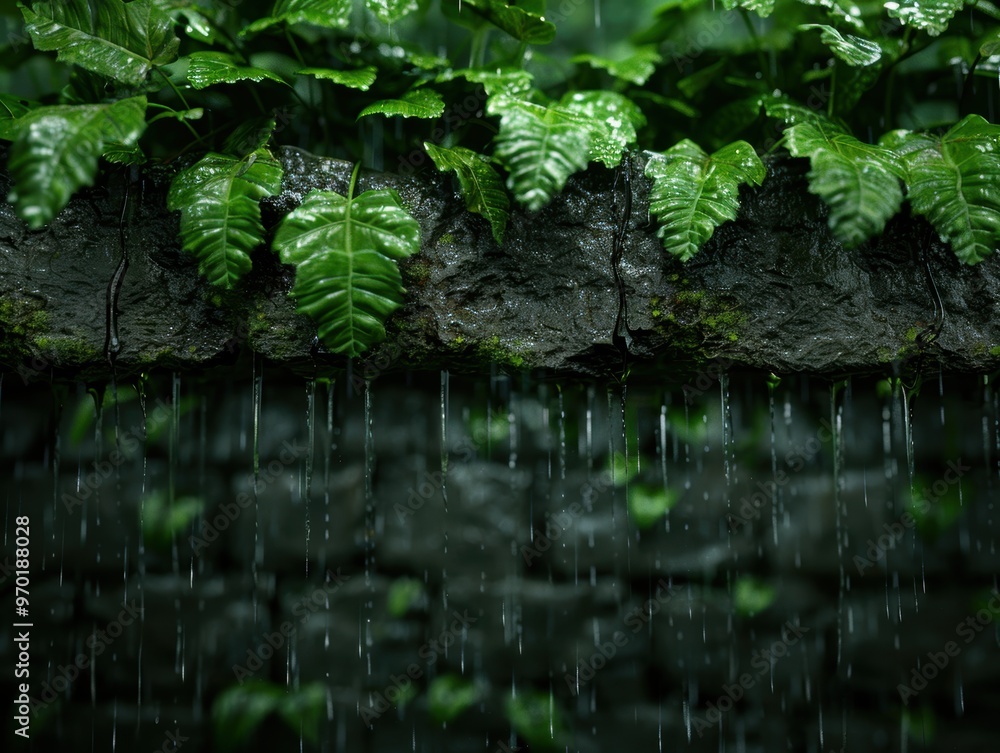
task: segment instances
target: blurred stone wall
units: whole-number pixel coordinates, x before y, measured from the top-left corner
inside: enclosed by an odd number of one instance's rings
[[[240,681],[262,680],[299,690],[320,683],[318,738],[304,749],[351,752],[545,750],[536,729],[551,727],[555,750],[829,751],[988,750],[996,746],[992,718],[1000,701],[1000,599],[994,599],[1000,565],[998,399],[989,378],[945,377],[918,385],[788,378],[771,388],[760,374],[711,377],[680,390],[561,383],[497,373],[479,378],[411,373],[371,381],[312,382],[257,368],[260,382],[164,375],[106,390],[100,417],[84,385],[25,386],[9,374],[0,391],[0,443],[6,532],[0,601],[4,615],[14,614],[13,528],[16,515],[31,519],[31,684],[37,707],[29,749],[68,744],[95,750],[166,750],[181,737],[184,751],[221,749],[212,728],[212,705]],[[291,749],[300,736],[273,714],[238,750]],[[0,630],[0,664],[12,668],[16,655],[10,632]],[[460,707],[454,687],[474,693],[473,703],[444,723],[440,716]],[[15,695],[11,671],[0,682]]]

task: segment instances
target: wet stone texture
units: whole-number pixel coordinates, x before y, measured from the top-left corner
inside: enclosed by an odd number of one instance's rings
[[[140,395],[124,380],[98,416],[83,386],[4,383],[0,413],[0,491],[9,515],[29,515],[32,522],[32,694],[57,687],[33,723],[33,739],[44,746],[91,739],[95,750],[158,750],[166,733],[179,728],[189,751],[219,750],[211,725],[213,703],[227,690],[253,678],[292,688],[320,684],[318,739],[303,750],[436,753],[513,748],[601,753],[614,750],[887,751],[993,750],[1000,675],[1000,522],[996,510],[998,397],[990,379],[951,376],[895,388],[856,377],[843,384],[797,376],[770,388],[759,375],[733,374],[695,398],[675,389],[603,389],[581,383],[450,376],[442,406],[440,376],[414,373],[375,380],[366,399],[349,380],[314,384],[259,366],[258,404],[250,372],[233,384],[181,376],[145,380]],[[63,682],[91,635],[112,625],[125,606],[140,610],[88,669]],[[476,699],[444,724],[432,684],[443,676],[475,684]],[[512,694],[525,699],[558,743],[541,746],[520,726],[512,739],[507,703]],[[240,750],[299,750],[299,733],[274,716]],[[663,493],[671,502],[646,521],[639,499]],[[0,609],[12,615],[14,591],[6,574],[0,580]],[[1,640],[0,663],[13,667],[14,643]]]
[[[722,226],[697,258],[684,265],[664,254],[649,219],[643,155],[632,159],[633,200],[619,271],[626,295],[630,348],[626,363],[634,375],[694,372],[708,360],[784,373],[799,371],[837,373],[937,370],[981,373],[1000,366],[1000,262],[993,257],[973,268],[963,267],[921,218],[896,217],[879,240],[845,251],[828,233],[823,205],[807,191],[805,161],[772,162],[763,188],[744,191],[739,219]],[[161,168],[145,174],[134,218],[124,229],[119,224],[125,187],[122,175],[107,175],[97,187],[84,190],[48,228],[29,233],[7,204],[0,204],[0,362],[29,380],[50,376],[103,378],[111,372],[106,356],[108,286],[125,248],[129,261],[120,296],[118,373],[125,375],[157,367],[199,369],[232,363],[252,351],[271,361],[308,373],[346,365],[317,342],[312,322],[296,313],[288,294],[294,273],[264,247],[253,254],[254,269],[235,291],[221,295],[199,279],[194,261],[178,249],[177,214],[164,209],[170,172]],[[503,248],[496,245],[483,218],[467,213],[451,179],[428,169],[408,178],[384,174],[363,174],[358,190],[393,186],[422,226],[422,252],[403,263],[408,302],[389,322],[389,339],[366,355],[357,372],[372,375],[411,366],[484,372],[492,364],[602,377],[622,374],[623,354],[613,335],[620,302],[611,262],[615,234],[614,171],[594,167],[573,179],[550,206],[535,214],[513,213]],[[313,187],[346,192],[351,165],[287,148],[280,153],[286,172],[283,193],[264,202],[263,215],[269,229]],[[944,312],[936,313],[936,286]]]

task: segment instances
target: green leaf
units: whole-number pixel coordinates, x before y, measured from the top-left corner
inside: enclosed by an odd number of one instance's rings
[[[828,223],[835,236],[846,246],[856,246],[882,231],[887,221],[898,212],[902,201],[901,179],[906,178],[906,170],[898,156],[885,148],[864,143],[833,125],[818,123],[801,123],[786,130],[787,146],[793,156],[810,158],[812,168],[808,176],[811,192],[820,196],[830,208]]]
[[[168,195],[168,209],[181,211],[180,233],[184,250],[195,255],[199,263],[199,271],[213,285],[229,290],[251,268],[249,253],[264,241],[264,229],[261,221],[259,201],[278,192],[281,186],[282,168],[266,149],[260,149],[242,159],[224,154],[210,153],[174,177]]]
[[[480,688],[473,682],[452,674],[445,674],[434,678],[430,683],[427,690],[428,710],[431,716],[439,722],[447,722],[457,717],[464,711],[478,701],[481,696]]]
[[[233,155],[241,159],[254,152],[266,146],[270,139],[276,126],[276,120],[272,117],[257,116],[244,120],[230,135],[225,141],[223,150],[226,154]]]
[[[556,31],[555,25],[545,20],[542,15],[521,7],[506,4],[506,0],[462,0],[457,11],[450,9],[450,15],[472,14],[485,20],[522,42],[533,44],[548,44],[554,39]],[[441,5],[446,6],[449,0]]]
[[[210,51],[193,52],[189,57],[189,66],[187,72],[187,79],[195,89],[199,90],[215,84],[230,84],[246,80],[257,82],[266,79],[284,83],[283,79],[275,73],[258,67],[241,65],[230,55],[226,53]]]
[[[739,186],[745,183],[761,184],[765,175],[765,168],[753,148],[745,141],[736,141],[709,155],[693,142],[685,139],[661,154],[652,154],[644,173],[654,181],[650,194],[650,212],[657,217],[660,226],[657,232],[666,250],[683,261],[691,259],[712,235],[717,226],[736,217],[739,207],[738,194]]]
[[[256,20],[240,32],[241,37],[254,34],[280,24],[291,25],[303,23],[330,29],[343,29],[349,25],[352,9],[352,0],[276,0],[270,16]]]
[[[66,204],[77,189],[93,183],[99,158],[108,143],[116,143],[128,147],[134,145],[145,128],[146,97],[134,97],[110,104],[49,106],[36,108],[14,121],[15,137],[11,150],[8,168],[15,184],[7,198],[31,228],[36,229],[48,223]]]
[[[979,51],[980,57],[987,58],[1000,54],[1000,27],[988,33],[982,40],[980,44]]]
[[[737,8],[742,8],[754,12],[762,17],[767,17],[773,12],[775,5],[775,0],[722,0],[723,7],[727,10],[733,10]]]
[[[814,29],[821,29],[821,41],[828,46],[835,55],[849,65],[854,66],[869,66],[878,62],[882,56],[882,48],[875,42],[850,34],[845,37],[836,29],[826,24],[803,24],[798,27],[803,30]]]
[[[445,106],[440,94],[433,90],[425,88],[418,88],[407,92],[399,99],[378,101],[364,108],[358,116],[358,119],[375,114],[379,114],[389,117],[397,116],[407,118],[414,117],[424,119],[437,119],[444,113]]]
[[[165,491],[156,491],[149,494],[144,500],[142,522],[142,533],[145,544],[155,550],[169,550],[174,538],[185,530],[204,509],[204,501],[200,498],[184,496],[175,499],[171,504]]]
[[[377,70],[374,66],[368,66],[364,68],[348,70],[337,70],[326,68],[319,68],[311,67],[298,70],[296,74],[308,75],[318,79],[331,81],[337,84],[363,91],[367,91],[376,80]]]
[[[450,81],[460,77],[470,82],[482,84],[488,97],[502,96],[521,97],[531,91],[533,78],[532,74],[520,68],[500,67],[489,69],[474,69],[470,68],[455,70],[449,70],[439,74],[435,80],[440,83]]]
[[[663,517],[673,506],[677,500],[677,493],[662,486],[654,486],[638,484],[633,484],[628,487],[627,503],[630,516],[635,525],[640,529],[648,529]]]
[[[120,0],[102,0],[92,5],[86,0],[60,0],[34,3],[34,10],[18,3],[36,50],[57,51],[57,60],[74,64],[117,81],[134,86],[143,83],[152,67],[171,62],[176,58],[179,40],[173,32],[173,23],[168,15],[155,6],[152,0],[134,0],[126,4]]]
[[[347,198],[332,191],[314,190],[307,195],[302,204],[282,220],[276,232],[273,245],[283,262],[296,266],[295,284],[290,294],[298,300],[297,310],[310,316],[317,324],[319,337],[334,352],[356,357],[385,337],[384,323],[390,314],[402,304],[404,291],[397,262],[420,250],[420,226],[403,208],[395,192],[387,189],[373,190],[354,197],[352,189]]]
[[[40,105],[38,103],[8,94],[0,94],[0,139],[11,141],[15,138],[17,131],[16,121],[21,117]]]
[[[832,18],[850,25],[859,30],[865,29],[864,21],[862,20],[860,10],[857,5],[848,2],[844,2],[845,7],[837,0],[799,0],[802,4],[815,7],[820,7],[826,10],[827,14]]]
[[[662,57],[655,46],[650,45],[639,48],[632,55],[620,60],[615,60],[590,54],[580,54],[570,60],[575,63],[586,63],[595,68],[604,70],[616,78],[633,83],[639,86],[643,86],[655,70],[656,65],[662,62]]]
[[[418,4],[416,0],[366,0],[366,6],[372,12],[385,24],[391,24],[395,23],[419,8]]]
[[[733,604],[739,615],[752,616],[767,609],[774,601],[776,594],[774,587],[766,582],[750,576],[742,576],[737,579],[733,588]]]
[[[949,242],[960,260],[967,264],[976,264],[994,253],[1000,241],[1000,158],[998,151],[1000,127],[989,123],[979,115],[969,115],[940,137],[903,131],[892,132],[883,137],[881,144],[902,154],[908,171],[907,184],[909,203],[916,213],[927,217],[945,242]]]
[[[491,108],[502,112],[500,130],[495,139],[495,154],[509,172],[507,186],[514,193],[516,200],[532,211],[536,211],[549,203],[562,189],[570,175],[586,167],[592,143],[591,124],[560,108],[543,106],[503,97],[501,102],[496,98],[490,98]]]
[[[148,160],[142,150],[136,145],[127,145],[112,143],[105,146],[104,150],[101,155],[106,161],[117,164],[132,165],[142,165]]]
[[[295,690],[287,690],[277,709],[279,715],[290,729],[297,735],[301,734],[306,741],[315,745],[318,741],[320,725],[325,713],[327,698],[327,688],[322,682],[311,682]]]
[[[532,751],[554,751],[562,748],[561,742],[566,733],[566,724],[558,706],[554,702],[553,693],[521,688],[516,695],[508,696],[505,703],[505,715],[520,736],[524,738]]]
[[[484,216],[490,223],[493,235],[498,245],[502,244],[503,237],[509,218],[509,200],[499,175],[484,157],[471,150],[461,147],[448,148],[437,146],[425,141],[424,147],[440,171],[454,171],[457,175],[467,207],[470,211]]]
[[[589,155],[591,160],[602,162],[606,167],[613,168],[620,162],[623,151],[637,141],[636,128],[644,126],[646,119],[636,104],[622,95],[608,91],[584,91],[567,93],[560,102],[561,108],[582,118],[591,126],[592,136]]]
[[[239,750],[248,742],[253,733],[267,717],[281,708],[285,694],[283,689],[271,683],[259,680],[250,680],[244,683],[231,686],[218,695],[213,705],[212,712],[215,743],[224,751]]]
[[[883,3],[890,17],[897,18],[905,25],[924,30],[931,36],[937,36],[945,31],[951,19],[965,4],[963,0],[888,0]]]
[[[396,618],[402,618],[414,607],[420,603],[425,597],[424,587],[421,581],[414,578],[402,577],[394,580],[390,586],[386,598],[386,604],[389,614]]]
[[[783,122],[787,127],[801,123],[831,124],[831,122],[823,113],[815,109],[807,107],[784,97],[766,95],[760,99],[767,116]]]

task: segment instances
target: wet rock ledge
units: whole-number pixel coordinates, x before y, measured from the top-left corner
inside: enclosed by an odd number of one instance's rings
[[[649,218],[643,156],[631,160],[633,196],[618,268],[627,306],[628,337],[614,337],[620,297],[611,259],[616,231],[614,172],[596,166],[576,177],[550,206],[536,214],[514,212],[502,248],[495,245],[485,219],[467,212],[452,180],[428,168],[410,177],[364,173],[357,190],[393,186],[422,225],[422,251],[402,265],[408,301],[390,320],[388,339],[353,369],[369,376],[401,368],[447,368],[458,371],[486,371],[495,366],[595,377],[620,376],[625,365],[633,375],[691,374],[711,363],[777,372],[868,373],[897,369],[981,373],[1000,367],[1000,259],[994,257],[975,267],[963,267],[924,220],[901,215],[892,221],[881,238],[855,250],[844,250],[827,230],[825,207],[807,190],[805,161],[772,161],[763,187],[744,191],[740,217],[722,226],[696,259],[683,265],[664,253]],[[48,228],[30,233],[6,203],[0,209],[0,363],[26,380],[108,377],[108,289],[125,249],[129,261],[119,292],[117,375],[122,376],[159,367],[194,371],[239,363],[251,353],[305,374],[343,368],[346,360],[325,352],[309,319],[296,314],[288,293],[294,273],[264,247],[253,254],[254,269],[235,292],[221,294],[202,281],[192,258],[181,252],[177,238],[178,214],[166,211],[165,194],[172,172],[161,167],[143,175],[141,198],[127,227],[119,225],[127,178],[115,173],[78,195]],[[281,151],[286,177],[282,193],[265,203],[264,220],[269,229],[313,187],[346,192],[352,165],[287,148]],[[2,172],[0,190],[6,195],[11,180]]]

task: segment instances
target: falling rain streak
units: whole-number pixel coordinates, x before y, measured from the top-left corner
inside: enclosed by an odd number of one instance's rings
[[[520,376],[410,373],[365,380],[297,379],[255,361],[242,382],[222,384],[189,374],[152,375],[87,390],[0,382],[0,406],[8,548],[18,515],[32,520],[33,695],[36,738],[84,750],[161,749],[167,734],[182,736],[186,750],[215,749],[243,733],[238,748],[340,751],[543,750],[944,750],[963,735],[988,735],[1000,648],[996,492],[1000,485],[1000,402],[992,381],[938,375],[924,383],[721,374],[700,391],[685,385],[563,383]]]

